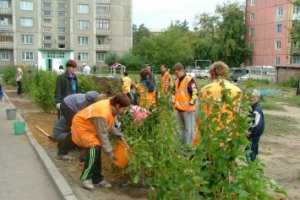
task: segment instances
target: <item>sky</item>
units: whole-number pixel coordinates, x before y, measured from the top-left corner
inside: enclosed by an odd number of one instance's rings
[[[210,13],[214,13],[217,4],[222,4],[225,0],[133,0],[133,23],[139,25],[144,24],[153,31],[158,31],[163,29],[170,25],[171,21],[180,20],[182,21],[186,19],[192,27],[195,22],[195,16],[205,12]],[[243,2],[243,0],[237,0],[235,1]]]

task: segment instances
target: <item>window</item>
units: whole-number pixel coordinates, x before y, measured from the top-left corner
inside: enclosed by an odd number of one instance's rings
[[[58,36],[58,40],[61,41],[65,41],[65,36]]]
[[[85,30],[89,29],[89,21],[85,20],[80,20],[79,23],[79,29],[81,30]]]
[[[249,0],[251,6],[254,6],[256,4],[256,0]]]
[[[9,8],[9,1],[7,0],[0,0],[0,8],[5,9]]]
[[[88,45],[88,37],[84,36],[79,36],[78,39],[80,45]]]
[[[276,16],[278,17],[282,17],[284,15],[284,11],[283,7],[278,7],[276,10]]]
[[[48,41],[52,39],[51,35],[44,35],[43,38],[44,41]]]
[[[60,16],[65,16],[65,11],[57,11],[57,15]]]
[[[300,13],[300,6],[294,6],[293,11],[294,14],[299,15]]]
[[[30,0],[21,0],[20,3],[20,9],[23,10],[28,11],[32,11],[33,9],[33,2]]]
[[[110,21],[106,19],[99,19],[97,20],[96,21],[96,28],[98,29],[105,30],[109,30],[110,26]]]
[[[276,24],[276,31],[277,33],[281,33],[282,31],[282,24]]]
[[[100,45],[105,44],[106,37],[104,36],[97,36],[97,44]]]
[[[60,44],[59,43],[58,48],[65,48],[65,44]]]
[[[43,19],[44,23],[51,23],[52,21],[52,19],[50,18],[45,18]]]
[[[88,4],[79,4],[78,7],[78,13],[83,14],[88,14],[89,12],[89,8]]]
[[[280,65],[281,61],[281,60],[280,56],[276,56],[275,61],[275,65]]]
[[[51,10],[43,10],[43,14],[46,16],[51,16]]]
[[[43,8],[45,9],[49,9],[47,10],[51,9],[51,2],[43,2]]]
[[[6,61],[10,60],[10,53],[7,51],[0,51],[0,60],[2,61]]]
[[[33,25],[33,19],[31,18],[20,18],[20,23],[22,27],[32,27]]]
[[[250,28],[250,32],[249,33],[251,37],[254,37],[255,35],[255,29],[254,28]]]
[[[33,44],[33,35],[22,35],[22,43],[26,45],[31,44]]]
[[[254,21],[255,19],[255,15],[256,14],[252,13],[250,15],[250,21]]]
[[[281,49],[281,40],[276,40],[275,43],[275,49],[277,49],[277,50]]]
[[[6,17],[0,17],[0,25],[4,26],[8,26],[9,24],[9,19]]]
[[[96,60],[101,62],[102,60],[102,62],[105,61],[106,53],[104,52],[96,52]]]
[[[293,55],[292,58],[292,64],[300,64],[300,55]]]
[[[88,59],[88,53],[84,52],[80,52],[79,54],[78,52],[78,60],[81,61],[87,61]]]
[[[62,26],[57,28],[58,32],[63,33],[65,32],[65,28],[66,27]]]
[[[0,42],[12,42],[13,40],[13,36],[4,35],[0,35]]]
[[[96,15],[101,16],[109,14],[110,10],[110,9],[109,5],[97,4],[96,7]]]
[[[52,45],[51,43],[44,43],[43,47],[44,45],[44,49],[45,48],[49,49],[50,47],[51,49]]]
[[[33,52],[22,52],[22,59],[25,61],[32,61],[33,59]]]

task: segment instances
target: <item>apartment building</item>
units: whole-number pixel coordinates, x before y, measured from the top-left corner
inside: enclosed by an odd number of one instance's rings
[[[293,6],[292,1],[288,0],[246,0],[246,22],[248,29],[247,39],[250,45],[253,49],[253,56],[249,64],[261,66],[264,65],[271,66],[295,64],[300,64],[300,52],[295,48],[296,46],[290,37],[290,33],[294,19],[300,19],[300,8]]]
[[[86,63],[91,66],[96,65],[103,65],[107,52],[114,52],[120,55],[128,51],[132,46],[132,21],[131,16],[132,8],[132,4],[131,0],[0,0],[0,66],[13,65],[29,65],[36,66],[45,70],[56,70],[60,65],[64,65],[68,59],[75,59],[79,65]]]

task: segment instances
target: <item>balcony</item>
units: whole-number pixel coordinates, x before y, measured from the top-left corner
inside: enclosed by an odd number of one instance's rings
[[[12,15],[12,11],[11,7],[5,8],[1,8],[0,6],[0,15]]]
[[[0,25],[0,32],[12,32],[12,25]]]
[[[110,45],[108,44],[100,44],[102,45],[97,45],[96,47],[96,51],[110,51]]]
[[[111,16],[110,12],[107,12],[103,13],[97,13],[97,17],[96,15],[97,18],[106,19],[110,19],[111,17]]]
[[[109,29],[96,29],[96,35],[110,35],[111,34],[111,30]]]
[[[96,3],[106,4],[110,4],[111,2],[111,0],[96,0]]]
[[[0,49],[13,49],[13,41],[9,41],[1,42],[0,40]]]

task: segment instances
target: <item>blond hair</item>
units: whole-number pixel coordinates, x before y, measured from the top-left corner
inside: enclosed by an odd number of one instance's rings
[[[213,63],[210,68],[210,72],[213,78],[213,76],[216,78],[226,78],[226,80],[229,76],[229,66],[225,63],[221,61],[216,61],[218,62]]]

